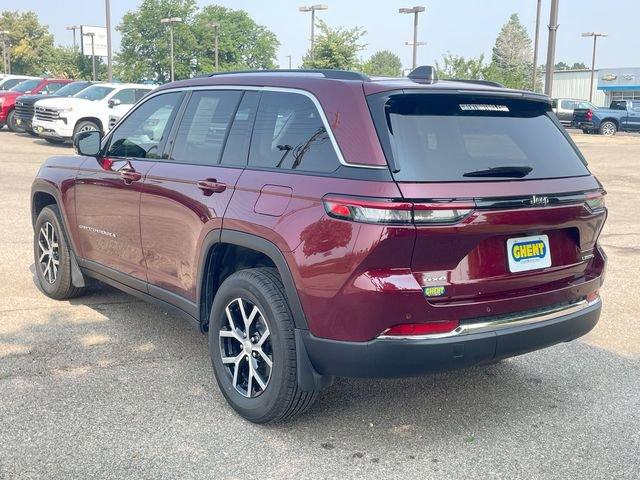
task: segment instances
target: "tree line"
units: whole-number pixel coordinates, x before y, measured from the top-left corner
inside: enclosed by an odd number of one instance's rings
[[[221,71],[277,68],[276,59],[279,42],[275,34],[255,21],[244,11],[213,5],[198,8],[195,0],[143,0],[137,9],[125,13],[117,29],[122,34],[120,50],[114,57],[115,78],[122,81],[136,81],[147,80],[162,83],[170,79],[168,29],[160,20],[166,17],[180,17],[182,22],[174,24],[175,79],[192,77],[215,71],[215,37],[217,31],[219,66]],[[41,24],[34,12],[2,11],[0,15],[0,30],[8,30],[12,73],[88,79],[92,76],[91,58],[83,55],[72,47],[56,46],[47,26]],[[440,78],[479,79],[496,81],[512,88],[530,89],[532,84],[532,43],[517,14],[513,14],[499,32],[489,62],[482,54],[477,58],[468,58],[448,53],[436,65]],[[358,70],[371,75],[396,77],[404,74],[399,56],[388,50],[375,52],[370,58],[363,60],[360,55],[367,45],[363,42],[367,32],[360,27],[347,28],[331,26],[319,19],[313,52],[308,51],[302,60],[301,68],[320,68]],[[585,68],[581,63],[568,64],[561,62],[556,65],[556,69]],[[106,67],[103,61],[98,59],[98,78],[106,78]],[[539,70],[536,84],[541,83],[543,65]]]

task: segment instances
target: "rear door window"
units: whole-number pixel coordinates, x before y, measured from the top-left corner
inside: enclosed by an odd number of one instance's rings
[[[212,165],[219,162],[230,125],[242,93],[238,91],[195,91],[192,95],[178,128],[170,161],[193,164]]]
[[[285,92],[267,92],[262,93],[255,124],[248,165],[257,167],[314,172],[334,172],[339,166],[339,161],[321,116],[313,101],[307,95]]]
[[[566,100],[562,100],[561,103],[561,108],[564,110],[573,110],[575,107],[575,101]]]
[[[551,117],[549,104],[519,99],[432,94],[396,94],[380,101],[369,99],[377,130],[387,156],[396,170],[394,177],[401,181],[468,181],[558,178],[590,174],[581,157]]]
[[[243,96],[234,117],[233,123],[228,134],[221,162],[224,165],[246,166],[248,155],[256,112],[260,96],[260,93],[255,91],[246,91]]]

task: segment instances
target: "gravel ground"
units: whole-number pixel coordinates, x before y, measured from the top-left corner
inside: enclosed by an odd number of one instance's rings
[[[640,188],[640,136],[574,136],[607,191],[610,216],[601,240],[609,256],[603,315],[596,329],[583,339],[512,359],[493,366],[403,380],[337,380],[305,417],[284,425],[255,427],[234,414],[218,391],[210,369],[205,338],[184,321],[109,287],[68,303],[50,300],[38,291],[33,281],[32,234],[29,218],[29,189],[33,178],[45,157],[71,151],[4,130],[0,131],[0,232],[0,276],[3,282],[0,305],[0,478],[154,478],[376,478],[637,479],[640,475],[640,330],[637,319],[640,308],[640,289],[635,281],[640,268],[640,221],[635,209]]]

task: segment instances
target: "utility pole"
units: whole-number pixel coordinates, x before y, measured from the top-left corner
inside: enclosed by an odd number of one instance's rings
[[[412,8],[400,8],[398,13],[405,14],[414,14],[413,42],[414,43],[410,43],[406,42],[407,45],[412,45],[413,49],[412,62],[412,69],[415,69],[417,66],[417,47],[425,44],[422,42],[418,42],[418,14],[425,11],[425,7],[421,6],[415,6]]]
[[[169,24],[170,36],[170,79],[172,83],[175,79],[174,74],[174,47],[173,28],[173,24],[182,22],[182,18],[178,17],[170,17],[161,19],[161,23],[165,24]]]
[[[550,20],[548,27],[549,32],[548,39],[548,45],[545,74],[545,94],[551,97],[552,93],[553,76],[555,63],[555,54],[556,38],[558,26],[558,8],[559,0],[551,0]]]
[[[212,22],[208,24],[208,25],[214,29],[214,37],[215,59],[215,71],[218,72],[219,70],[219,31],[220,23],[218,22]]]
[[[311,12],[311,36],[310,40],[311,44],[310,51],[310,56],[313,61],[314,55],[315,29],[315,14],[316,10],[327,10],[328,6],[326,5],[318,4],[316,5],[298,7],[300,12]]]
[[[9,32],[5,30],[1,30],[3,31],[0,31],[0,36],[2,40],[3,54],[3,73],[6,74],[10,73],[10,62],[8,61],[7,50],[7,45],[6,41],[7,37],[6,37],[9,33]]]
[[[91,53],[92,59],[93,77],[93,81],[97,81],[97,71],[96,67],[95,48],[95,33],[93,32],[88,32],[86,33],[82,34],[91,38]]]
[[[538,46],[539,40],[539,32],[541,9],[541,0],[537,0],[536,21],[535,26],[534,49],[533,60],[532,83],[532,91],[536,91],[537,75]]]
[[[593,94],[593,90],[595,70],[596,47],[597,37],[607,37],[608,35],[607,33],[593,32],[586,32],[581,35],[583,37],[593,37],[593,47],[592,58],[591,75],[590,84],[589,101],[592,102]]]
[[[285,56],[288,58],[288,69],[291,70],[292,68],[292,56],[290,55]]]
[[[106,30],[107,28],[107,67],[108,81],[111,82],[113,81],[112,56],[111,30],[110,1],[111,0],[105,0]]]
[[[79,25],[72,25],[70,26],[66,26],[65,29],[69,31],[73,31],[73,46],[74,52],[77,52],[76,29],[77,30],[81,29]]]

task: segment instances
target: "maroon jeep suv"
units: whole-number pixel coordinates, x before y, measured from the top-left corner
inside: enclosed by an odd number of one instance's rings
[[[319,70],[237,72],[162,85],[135,106],[104,138],[99,131],[79,133],[74,142],[78,155],[49,157],[40,170],[31,190],[36,277],[45,295],[63,300],[81,293],[91,277],[180,313],[208,333],[210,355],[217,383],[231,406],[247,420],[261,423],[289,418],[304,412],[334,377],[399,377],[491,362],[574,339],[588,333],[598,322],[606,257],[597,241],[607,215],[602,185],[589,172],[586,161],[553,114],[549,97],[529,92],[509,90],[491,82],[437,81],[433,67],[419,67],[406,78],[371,78],[355,72]]]

